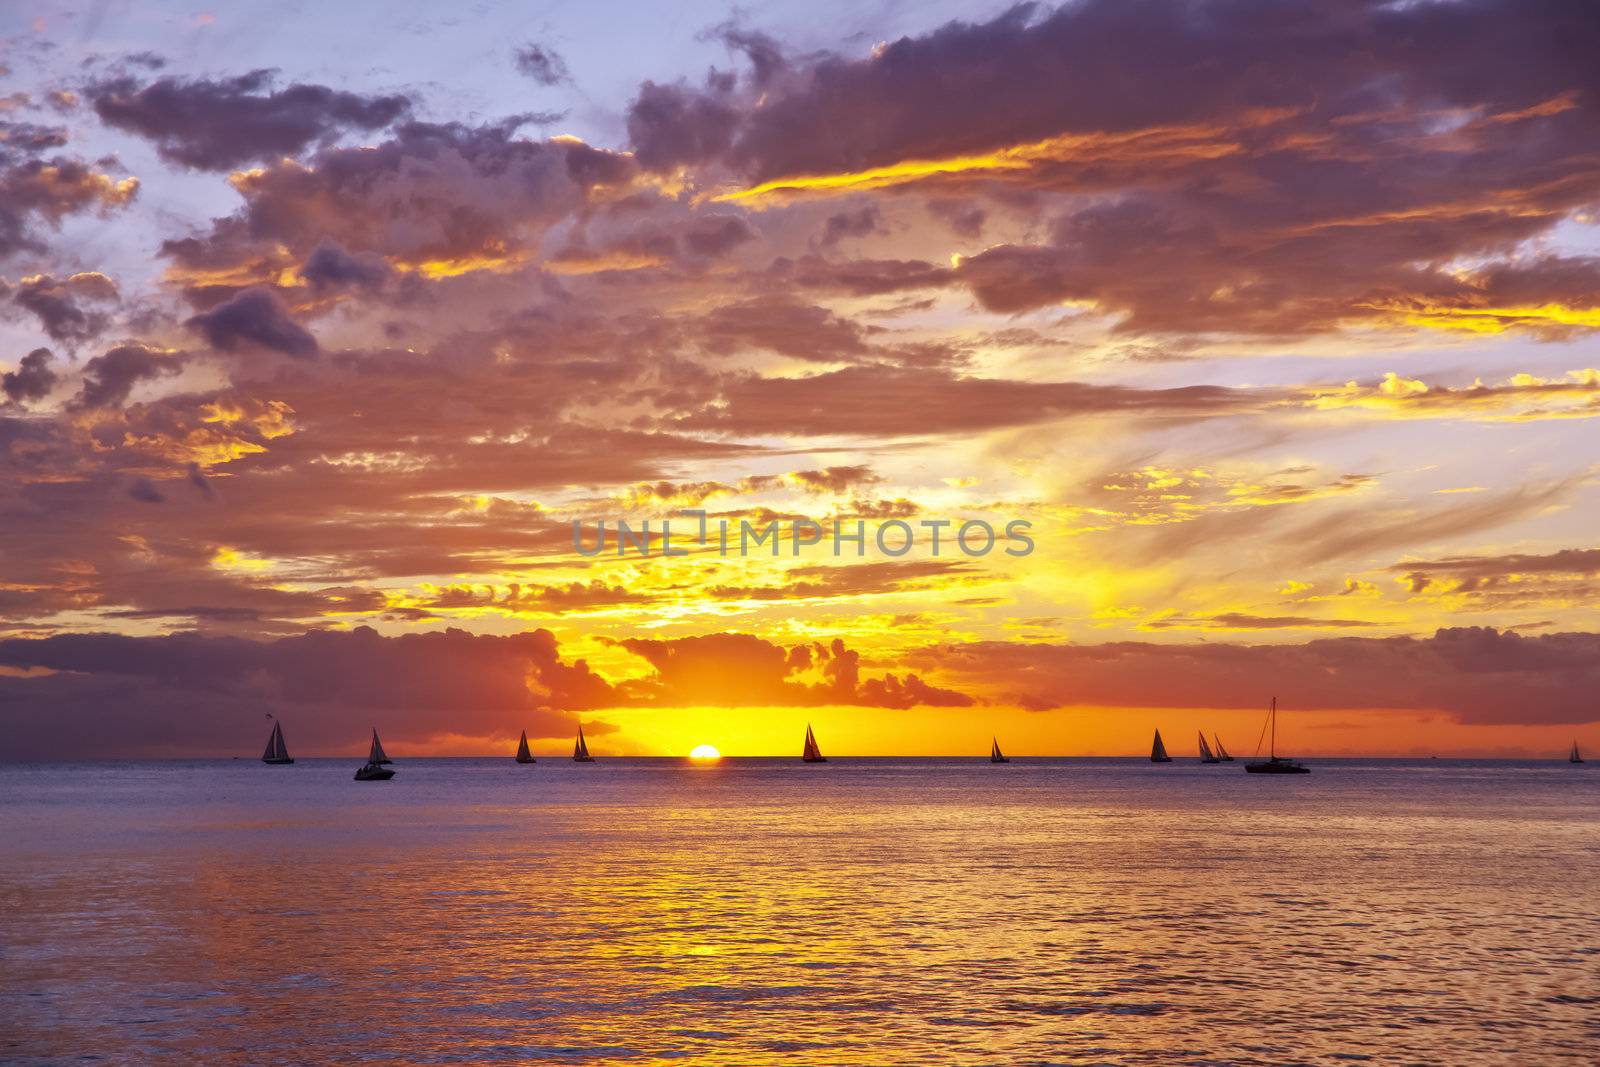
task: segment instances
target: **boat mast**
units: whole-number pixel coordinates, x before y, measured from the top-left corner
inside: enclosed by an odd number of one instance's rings
[[[1276,708],[1276,697],[1272,696],[1271,709],[1269,714],[1270,726],[1269,757],[1274,760],[1276,759],[1275,750],[1275,730]]]

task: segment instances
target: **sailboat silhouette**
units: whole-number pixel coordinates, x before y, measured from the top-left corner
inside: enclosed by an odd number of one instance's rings
[[[368,760],[365,765],[357,769],[354,776],[356,781],[382,781],[391,779],[396,772],[385,766],[391,762],[384,751],[374,727]]]
[[[1158,729],[1156,729],[1150,757],[1150,761],[1154,763],[1163,763],[1172,762],[1172,758],[1168,755]]]
[[[990,758],[991,763],[1006,763],[1010,762],[1008,758],[1003,755],[998,744],[997,737],[992,740],[992,748]]]
[[[575,743],[573,758],[574,762],[594,762],[594,758],[590,755],[580,722],[577,737]]]
[[[1198,733],[1199,741],[1199,751],[1200,761],[1204,764],[1216,764],[1222,762],[1220,758],[1212,752],[1202,732]]]
[[[802,757],[804,762],[813,763],[827,762],[826,758],[821,753],[816,741],[811,727],[808,722]]]
[[[1572,764],[1581,764],[1585,762],[1581,756],[1579,750],[1576,740],[1574,739],[1568,760]]]
[[[1277,757],[1275,751],[1276,696],[1272,698],[1268,722],[1271,733],[1271,739],[1269,745],[1269,760],[1259,762],[1247,763],[1245,770],[1250,773],[1293,774],[1308,774],[1311,770],[1295,760]],[[1259,753],[1259,739],[1257,751]]]
[[[536,762],[530,751],[525,730],[521,732],[518,748],[515,755],[515,759],[518,764],[531,764]]]
[[[1232,762],[1235,760],[1227,751],[1220,740],[1219,735],[1213,735],[1215,741],[1217,758],[1222,762]]]
[[[386,755],[374,727],[372,734],[372,739],[368,762],[375,765],[384,765],[393,763]]]
[[[275,720],[273,729],[269,737],[262,759],[264,763],[271,765],[285,765],[294,763],[294,759],[288,754],[284,740],[281,724]]]

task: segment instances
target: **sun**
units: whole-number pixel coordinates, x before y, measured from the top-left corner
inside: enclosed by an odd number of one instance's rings
[[[702,744],[695,747],[690,754],[690,759],[708,761],[721,759],[721,754],[718,749],[709,744]]]

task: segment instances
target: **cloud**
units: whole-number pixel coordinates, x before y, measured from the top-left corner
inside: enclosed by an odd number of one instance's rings
[[[512,583],[502,589],[491,585],[454,584],[441,590],[416,605],[427,609],[477,612],[486,611],[512,616],[547,615],[603,609],[651,602],[654,597],[596,579],[586,583],[577,581],[559,585],[547,585]]]
[[[891,260],[859,258],[840,261],[828,261],[813,255],[796,258],[780,257],[772,262],[769,273],[775,281],[793,283],[804,288],[866,296],[949,286],[955,281],[953,269],[918,260]]]
[[[938,647],[912,657],[910,661],[936,665],[955,684],[1039,709],[1074,706],[1208,708],[1262,708],[1275,693],[1286,710],[1408,710],[1442,712],[1467,723],[1580,723],[1594,720],[1592,694],[1600,679],[1600,634],[1572,633],[1529,636],[1486,628],[1442,628],[1429,638],[1336,638],[1286,645],[1108,643],[1091,645],[988,642]]]
[[[921,194],[962,236],[976,236],[986,219],[985,202],[1001,201],[1039,223],[960,262],[957,273],[985,308],[1007,314],[1067,303],[1093,307],[1133,332],[1297,335],[1359,326],[1492,332],[1516,328],[1550,340],[1600,328],[1600,293],[1594,262],[1580,257],[1517,258],[1520,247],[1593,203],[1600,146],[1595,73],[1575,58],[1600,35],[1576,5],[1499,3],[1324,6],[1297,20],[1263,20],[1253,5],[1215,0],[1176,16],[1157,5],[1092,0],[1051,9],[1021,4],[983,23],[952,22],[927,34],[886,42],[862,58],[828,54],[770,65],[760,81],[715,73],[703,86],[647,84],[630,113],[630,132],[644,166],[664,170],[694,166],[719,201],[760,206],[885,189]],[[1129,71],[1163,70],[1163,77],[1126,80]]]
[[[936,199],[928,202],[927,208],[930,214],[948,226],[953,233],[969,239],[976,239],[982,236],[984,226],[989,214],[982,206],[967,200],[955,199]]]
[[[27,276],[15,288],[11,300],[36,316],[47,335],[54,340],[71,344],[91,340],[107,327],[108,318],[103,312],[84,308],[83,302],[106,302],[118,300],[117,286],[106,276],[97,272],[81,272],[62,279],[46,274]],[[0,281],[0,292],[5,284]]]
[[[12,163],[10,152],[0,150],[0,258],[24,251],[40,252],[46,247],[35,223],[57,226],[68,216],[90,211],[105,213],[128,204],[137,194],[140,182],[132,177],[118,179],[78,161],[62,157],[28,159]]]
[[[764,349],[799,360],[824,363],[852,361],[868,353],[867,330],[854,320],[841,317],[822,307],[779,297],[756,299],[736,304],[727,304],[711,310],[702,321],[701,332],[710,351],[731,355],[751,347]]]
[[[1566,549],[1544,554],[1518,553],[1403,561],[1388,568],[1414,598],[1439,598],[1477,610],[1593,605],[1600,597],[1600,549]]]
[[[551,87],[571,80],[570,70],[563,59],[554,49],[535,43],[530,43],[517,49],[514,56],[516,67],[523,74],[543,86]]]
[[[292,319],[280,299],[268,289],[248,288],[208,311],[196,315],[187,320],[186,325],[202,334],[210,344],[220,350],[230,352],[243,348],[254,347],[278,352],[298,358],[308,358],[317,355],[318,345],[314,336]]]
[[[300,154],[312,145],[329,143],[348,131],[372,131],[392,124],[409,112],[410,100],[398,95],[368,96],[311,84],[292,84],[282,89],[273,89],[274,71],[257,70],[237,76],[214,80],[165,77],[143,85],[128,76],[92,83],[86,93],[97,115],[109,125],[152,140],[163,158],[199,170],[225,170],[252,161],[271,161]]]
[[[58,375],[50,368],[54,357],[47,348],[37,348],[22,357],[16,370],[0,375],[0,389],[11,402],[20,403],[41,400],[49,394],[58,380]]]
[[[354,288],[370,289],[380,285],[392,275],[388,265],[381,257],[371,253],[353,256],[329,238],[321,242],[314,248],[300,269],[301,276],[315,288],[321,290],[340,290]]]
[[[1299,559],[1310,564],[1464,536],[1500,526],[1544,511],[1566,499],[1586,480],[1581,477],[1548,483],[1528,483],[1511,490],[1487,496],[1467,498],[1465,503],[1425,509],[1408,506],[1341,510],[1320,516],[1293,529],[1291,538]]]
[[[703,216],[692,225],[684,235],[684,240],[691,251],[697,255],[712,258],[723,256],[735,248],[756,238],[756,234],[750,225],[743,217],[735,215],[708,214]]]
[[[860,678],[859,654],[837,639],[829,644],[798,645],[787,649],[749,634],[726,633],[673,639],[625,639],[615,643],[650,663],[655,673],[642,680],[623,683],[622,690],[634,701],[665,706],[809,706],[831,704],[905,708],[916,706],[970,706],[974,700],[963,694],[929,685],[912,673],[901,679],[892,674],[865,680]]]
[[[84,367],[82,388],[74,403],[79,408],[118,407],[125,402],[133,388],[138,383],[176,374],[181,368],[182,360],[173,354],[136,343],[118,346],[88,361]]]
[[[1512,554],[1497,556],[1469,556],[1404,562],[1394,565],[1391,570],[1405,572],[1409,575],[1443,574],[1458,580],[1479,583],[1490,583],[1518,575],[1568,575],[1591,576],[1600,574],[1600,549],[1565,549],[1549,554]]]
[[[450,279],[477,272],[506,272],[522,266],[547,228],[585,205],[595,191],[627,186],[635,170],[626,156],[595,149],[570,138],[539,141],[516,137],[521,117],[486,126],[406,122],[379,144],[358,148],[324,148],[304,163],[281,160],[230,178],[246,204],[240,213],[215,220],[207,233],[164,241],[161,251],[173,261],[172,277],[198,305],[209,306],[250,286],[277,286],[285,272],[299,267],[321,247],[335,246],[359,262],[374,265],[373,255],[385,261],[390,269],[424,280]]]
[[[937,588],[943,579],[955,578],[970,573],[970,566],[960,561],[930,559],[926,560],[884,561],[839,566],[805,565],[786,571],[784,584],[773,586],[712,585],[706,592],[714,598],[733,601],[754,601],[791,602],[809,599],[829,599],[898,593]]]
[[[1079,417],[1136,413],[1149,417],[1197,418],[1247,411],[1261,400],[1248,392],[1208,386],[1145,390],[1129,387],[1068,382],[1040,383],[961,376],[942,371],[860,366],[794,379],[767,379],[745,374],[725,377],[716,404],[693,417],[690,424],[743,433],[783,432],[804,435],[850,435],[883,436],[966,433]]]
[[[1390,372],[1377,382],[1361,383],[1353,380],[1338,386],[1308,388],[1296,402],[1317,410],[1360,410],[1402,418],[1448,418],[1490,422],[1518,422],[1554,419],[1600,417],[1600,369],[1587,368],[1570,371],[1563,377],[1544,377],[1523,373],[1489,386],[1478,380],[1468,387],[1451,388]]]
[[[818,243],[824,247],[832,247],[845,237],[865,237],[882,231],[883,223],[879,207],[869,204],[859,208],[830,215],[827,219]]]
[[[789,477],[807,492],[838,494],[883,481],[868,465],[860,464],[830,466],[820,470],[804,470],[793,472]]]
[[[140,476],[133,479],[128,490],[129,497],[139,502],[156,504],[164,502],[166,498],[160,491],[152,480],[147,477]]]
[[[1301,616],[1261,616],[1239,612],[1229,612],[1214,615],[1196,616],[1177,614],[1165,615],[1144,623],[1145,628],[1154,630],[1177,629],[1222,630],[1322,629],[1342,629],[1368,627],[1376,625],[1369,621]]]
[[[627,129],[637,159],[643,167],[659,171],[705,162],[725,152],[731,145],[739,116],[736,104],[727,98],[733,86],[729,78],[713,74],[704,93],[684,86],[645,81],[628,111]]]
[[[37,640],[0,640],[0,666],[54,672],[26,679],[0,674],[0,708],[8,722],[9,758],[129,755],[252,754],[265,738],[264,712],[283,719],[290,743],[300,752],[361,748],[373,723],[379,727],[393,752],[446,735],[513,736],[522,728],[534,737],[566,737],[576,730],[571,712],[606,705],[614,699],[611,687],[582,662],[563,661],[555,638],[544,629],[505,637],[473,635],[458,629],[388,638],[364,627],[346,632],[313,632],[266,642],[185,632],[165,637],[124,637],[108,634],[68,634]]]

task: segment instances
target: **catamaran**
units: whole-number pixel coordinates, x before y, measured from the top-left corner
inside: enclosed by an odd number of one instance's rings
[[[990,758],[991,763],[1008,763],[1010,759],[1003,755],[996,737],[992,741],[992,748]]]
[[[594,758],[590,755],[583,732],[581,722],[575,744],[573,757],[574,762],[593,762]]]
[[[392,762],[385,753],[374,727],[368,761],[365,765],[357,769],[354,776],[356,781],[390,780],[396,772],[386,766]]]
[[[1199,752],[1200,762],[1204,764],[1216,764],[1222,762],[1220,758],[1212,752],[1202,732],[1198,733],[1199,743]]]
[[[1154,739],[1150,759],[1154,763],[1163,763],[1172,762],[1172,758],[1168,755],[1158,729],[1154,733]]]
[[[288,754],[285,744],[281,724],[275,721],[261,761],[270,765],[281,765],[294,764],[294,759]]]
[[[520,764],[531,764],[536,762],[530,751],[525,730],[522,731],[515,757],[516,762]]]
[[[812,763],[827,762],[826,758],[821,753],[816,741],[811,727],[808,722],[802,757],[804,762]]]
[[[1574,764],[1581,764],[1585,762],[1580,754],[1577,742],[1574,740],[1569,757],[1569,763]]]
[[[1271,733],[1271,740],[1269,744],[1269,760],[1259,762],[1247,763],[1245,770],[1250,773],[1295,774],[1303,774],[1310,773],[1310,769],[1297,761],[1275,756],[1275,745],[1276,697],[1272,698],[1268,723]]]
[[[1213,736],[1215,741],[1217,758],[1222,762],[1233,762],[1234,758],[1229,755],[1222,743],[1219,736],[1215,734]]]

